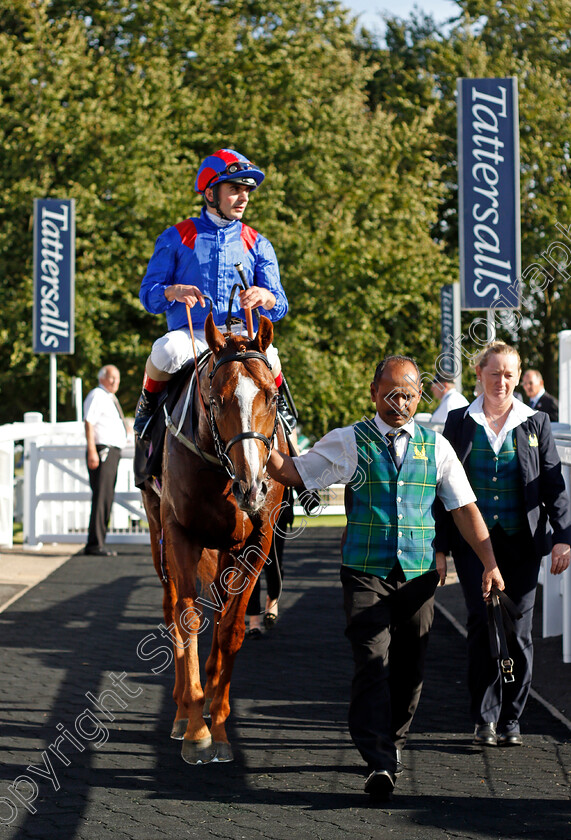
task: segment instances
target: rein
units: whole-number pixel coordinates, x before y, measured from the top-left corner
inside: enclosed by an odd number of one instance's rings
[[[198,357],[195,342],[191,314],[191,307],[187,302],[186,307],[187,322],[188,321],[194,357],[195,363],[195,371],[198,371]],[[205,414],[207,413],[206,407],[202,395],[199,382],[197,377],[197,384],[200,401]],[[187,405],[185,407],[183,414],[183,420],[186,413]],[[212,311],[212,300],[211,302],[211,313]],[[181,427],[179,425],[179,432]]]

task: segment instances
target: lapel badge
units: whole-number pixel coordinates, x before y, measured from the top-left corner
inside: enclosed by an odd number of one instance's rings
[[[413,459],[428,460],[425,450],[425,445],[420,446],[415,444],[414,449]]]
[[[538,439],[536,434],[530,434],[529,437],[529,446],[532,447],[538,447]]]

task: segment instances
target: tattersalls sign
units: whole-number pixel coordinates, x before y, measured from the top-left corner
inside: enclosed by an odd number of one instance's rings
[[[463,309],[519,308],[520,303],[520,274],[521,266],[520,243],[519,151],[517,78],[486,79],[458,79],[459,242],[460,246],[460,271]]]
[[[34,278],[33,347],[34,353],[70,354],[74,352],[74,279],[75,257],[75,213],[74,200],[36,199],[34,203]]]

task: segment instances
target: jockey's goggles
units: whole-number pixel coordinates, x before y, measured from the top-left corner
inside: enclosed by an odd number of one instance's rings
[[[211,184],[219,179],[230,180],[225,176],[233,175],[241,171],[258,170],[258,167],[251,163],[236,161],[231,163],[223,170],[211,178],[206,187],[207,188],[211,186]],[[256,184],[255,180],[251,179],[254,185]]]

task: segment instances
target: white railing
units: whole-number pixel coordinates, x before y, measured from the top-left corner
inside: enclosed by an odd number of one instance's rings
[[[540,581],[543,585],[543,626],[542,631],[544,637],[562,635],[562,654],[564,663],[571,663],[571,571],[567,571],[561,575],[555,576],[550,574],[551,557],[543,557]],[[571,498],[571,432],[569,424],[553,424],[553,431],[557,448],[562,464],[562,470],[568,494]]]
[[[24,506],[23,527],[23,538],[26,545],[32,546],[48,542],[66,543],[86,543],[91,504],[91,492],[86,464],[86,445],[39,445],[32,440],[25,449]],[[146,518],[140,492],[134,485],[133,461],[134,447],[126,447],[121,454],[107,540],[113,543],[149,543],[148,529],[144,525]]]
[[[43,423],[41,413],[26,413],[23,423],[15,423],[0,427],[0,545],[11,547],[13,543],[14,499],[14,441],[24,440],[24,470],[21,514],[24,544],[31,547],[48,542],[86,543],[91,503],[91,494],[86,463],[86,448],[83,422],[78,421],[66,423]],[[108,534],[109,542],[149,543],[148,532],[140,491],[134,486],[133,447],[123,449],[119,465],[116,489]]]

